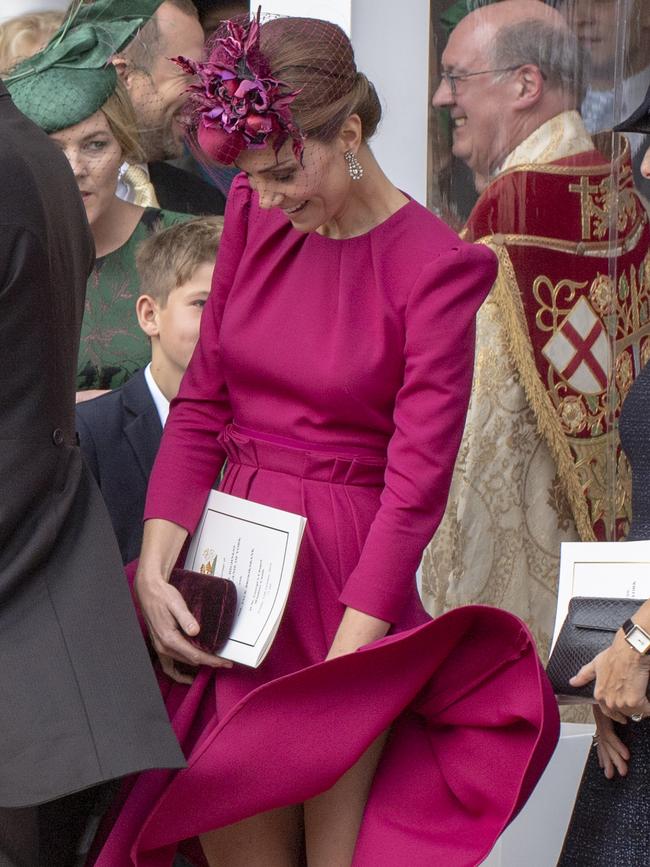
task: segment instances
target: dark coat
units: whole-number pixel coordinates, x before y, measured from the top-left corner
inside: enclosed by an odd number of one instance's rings
[[[0,81],[0,359],[0,673],[0,807],[30,806],[143,768],[182,765],[183,758],[168,723],[124,579],[119,552],[101,496],[76,444],[74,410],[76,363],[86,283],[93,261],[93,246],[81,200],[68,161],[48,137],[17,110]]]
[[[162,161],[148,163],[150,179],[155,191],[160,207],[167,210],[195,215],[224,215],[226,199],[221,191],[200,177],[186,170]]]
[[[115,531],[124,564],[139,556],[143,530],[142,523],[147,484],[162,434],[161,422],[142,369],[120,388],[98,398],[78,404],[76,409],[77,425],[81,448],[87,463],[98,483]]]

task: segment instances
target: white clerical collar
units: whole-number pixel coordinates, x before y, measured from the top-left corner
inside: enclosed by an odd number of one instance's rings
[[[516,166],[533,165],[552,162],[594,149],[593,142],[585,127],[580,114],[576,111],[565,111],[547,121],[539,127],[509,154],[494,175]]]
[[[160,418],[161,424],[164,427],[168,416],[170,403],[160,389],[155,380],[151,371],[151,362],[145,367],[144,374],[146,382]]]

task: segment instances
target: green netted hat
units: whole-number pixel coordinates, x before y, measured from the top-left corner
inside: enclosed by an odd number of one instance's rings
[[[97,112],[116,88],[117,74],[110,58],[125,47],[155,12],[164,0],[94,0],[94,2],[77,6],[70,13],[61,27],[44,49],[19,64],[5,81],[16,106],[47,133],[52,133],[79,123]]]

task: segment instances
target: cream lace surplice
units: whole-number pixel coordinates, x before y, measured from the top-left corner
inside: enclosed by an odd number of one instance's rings
[[[555,614],[560,543],[579,539],[570,509],[561,491],[555,464],[545,441],[541,437],[514,364],[508,352],[505,332],[497,306],[491,294],[478,313],[473,391],[446,512],[434,538],[425,551],[422,564],[422,593],[425,606],[432,616],[465,604],[489,604],[517,613],[530,627],[543,659],[548,653]],[[507,158],[500,170],[518,165],[550,162],[594,148],[577,112],[565,112],[540,127]]]

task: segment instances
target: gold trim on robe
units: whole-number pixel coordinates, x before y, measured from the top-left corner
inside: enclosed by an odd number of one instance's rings
[[[561,541],[620,535],[625,531],[630,505],[630,473],[618,443],[617,418],[624,395],[650,352],[650,269],[647,216],[631,186],[628,151],[624,148],[610,164],[598,156],[577,112],[564,112],[541,127],[505,160],[501,173],[482,194],[462,236],[491,246],[501,262],[497,282],[478,314],[476,360],[472,397],[445,516],[423,559],[423,599],[432,615],[469,602],[491,604],[513,611],[529,623],[542,654],[547,653],[554,617]],[[573,357],[565,332],[579,344],[581,337],[573,325],[585,332],[584,347]]]

